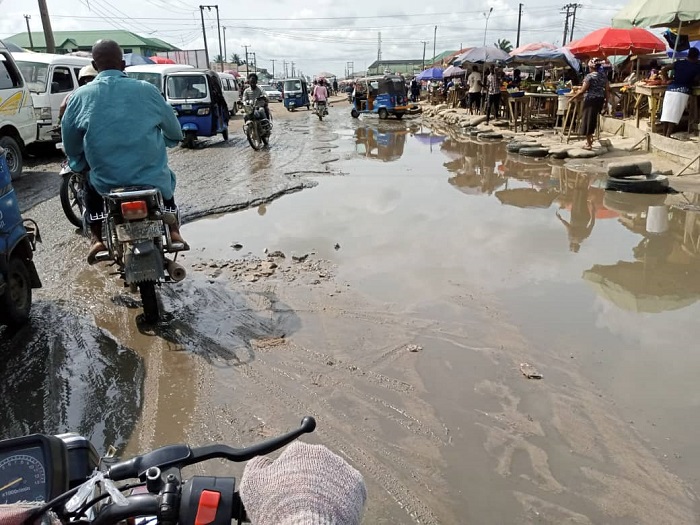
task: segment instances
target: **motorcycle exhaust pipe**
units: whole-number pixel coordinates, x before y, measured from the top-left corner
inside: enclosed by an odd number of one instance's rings
[[[168,273],[173,280],[173,281],[178,282],[182,281],[186,276],[186,271],[184,267],[172,260],[167,260],[167,269]]]

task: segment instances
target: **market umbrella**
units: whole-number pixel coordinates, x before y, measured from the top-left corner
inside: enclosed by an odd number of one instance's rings
[[[676,56],[681,57],[687,57],[689,49],[687,49],[682,51],[676,52]],[[690,42],[690,48],[694,47],[700,49],[700,40],[698,41]],[[673,50],[668,50],[667,53],[669,57],[673,57]]]
[[[523,45],[513,50],[509,53],[512,57],[522,53],[538,51],[542,49],[547,49],[552,50],[557,49],[556,45],[545,42],[537,42]]]
[[[473,48],[459,56],[455,59],[454,64],[460,66],[466,63],[483,63],[506,62],[510,60],[510,55],[506,52],[494,46],[485,46]]]
[[[498,199],[501,203],[522,208],[549,208],[560,193],[555,190],[539,190],[535,188],[516,188],[514,189],[506,189],[498,191],[495,194]]]
[[[330,72],[325,71],[321,71],[315,75],[317,79],[318,78],[322,77],[327,78],[332,78],[336,76],[336,75]]]
[[[416,80],[420,81],[425,80],[438,80],[443,78],[443,70],[440,68],[430,68],[425,70],[416,76]]]
[[[156,56],[152,56],[150,57],[149,57],[152,62],[156,64],[174,64],[177,63],[173,60],[167,57]]]
[[[511,58],[512,63],[528,65],[543,65],[554,64],[567,65],[576,71],[580,70],[580,62],[566,46],[558,49],[543,49],[521,53]]]
[[[447,138],[443,135],[438,135],[430,133],[418,133],[412,136],[420,142],[427,145],[431,145],[438,144],[444,141]]]
[[[443,77],[447,77],[456,76],[460,75],[466,72],[465,70],[457,66],[452,65],[448,67],[443,71]]]
[[[568,47],[574,55],[581,55],[604,58],[611,55],[647,54],[664,51],[667,47],[665,42],[647,30],[635,27],[628,29],[607,27],[593,31]]]
[[[127,53],[122,56],[127,67],[128,66],[149,64],[155,63],[149,58],[138,54],[132,53]]]

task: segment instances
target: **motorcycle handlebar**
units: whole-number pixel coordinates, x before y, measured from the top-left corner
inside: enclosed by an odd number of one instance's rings
[[[112,504],[108,505],[102,509],[100,511],[91,522],[91,525],[113,525],[129,518],[142,516],[157,515],[159,511],[159,501],[157,496],[152,494],[139,494],[126,497],[128,504],[123,506]]]

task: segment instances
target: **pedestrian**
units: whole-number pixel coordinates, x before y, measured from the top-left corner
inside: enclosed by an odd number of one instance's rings
[[[676,61],[673,65],[662,68],[660,74],[663,80],[668,80],[667,72],[673,69],[673,80],[668,86],[664,95],[661,118],[660,122],[664,124],[664,134],[667,138],[672,134],[680,120],[690,99],[690,95],[694,84],[700,83],[700,63],[699,58],[700,50],[693,46],[688,52],[688,59]]]
[[[492,110],[495,119],[499,119],[499,113],[501,93],[500,89],[501,87],[500,77],[497,68],[494,66],[488,76],[486,81],[487,87],[487,100],[486,109],[487,123],[489,122]]]
[[[337,79],[334,78],[332,85],[333,93],[335,95],[339,94],[338,93],[338,84]]]
[[[591,150],[594,136],[597,127],[598,117],[605,107],[610,94],[610,86],[602,68],[602,62],[597,59],[591,59],[588,64],[589,69],[589,73],[584,79],[581,89],[572,97],[571,102],[584,96],[583,108],[582,112],[580,134],[586,136],[586,144],[583,149]]]
[[[479,113],[481,106],[481,95],[483,82],[481,73],[478,71],[478,67],[475,64],[472,69],[472,73],[467,77],[468,91],[468,106],[471,114],[474,114],[474,108],[476,108],[476,113]]]

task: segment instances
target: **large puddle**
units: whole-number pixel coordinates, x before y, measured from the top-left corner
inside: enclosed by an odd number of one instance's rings
[[[663,466],[697,488],[700,458],[695,451],[700,422],[692,416],[698,412],[697,379],[700,355],[695,352],[700,312],[700,214],[677,207],[700,202],[695,194],[652,196],[605,193],[601,175],[540,160],[530,160],[507,154],[502,144],[455,140],[415,124],[392,123],[384,129],[361,121],[355,129],[340,131],[339,166],[348,176],[319,178],[317,187],[285,197],[262,208],[187,224],[185,234],[190,239],[211,239],[202,257],[230,259],[249,251],[261,257],[265,249],[294,253],[312,253],[337,265],[337,277],[373,301],[384,303],[397,312],[417,314],[428,323],[472,324],[464,305],[479,305],[483,295],[491,306],[493,323],[513,327],[551,387],[570,394],[573,412],[581,387],[616,413],[626,428],[615,435],[623,441],[628,430]],[[515,383],[526,409],[536,416],[555,419],[556,431],[536,440],[548,459],[538,462],[532,449],[515,447],[509,454],[496,451],[509,445],[491,433],[485,446],[492,459],[472,447],[475,428],[460,430],[444,453],[446,475],[456,510],[478,522],[511,523],[523,515],[500,503],[499,481],[482,483],[471,475],[469,467],[495,470],[513,492],[513,497],[531,518],[554,503],[580,512],[595,522],[627,522],[623,511],[614,521],[602,494],[592,507],[572,503],[577,487],[593,483],[586,460],[569,457],[579,451],[573,438],[559,436],[566,424],[540,406],[529,382],[515,371],[484,362],[477,373],[474,360],[461,362],[459,345],[426,339],[425,345],[447,345],[440,361],[429,361],[424,353],[420,374],[426,390],[424,397],[447,427],[457,429],[477,411],[474,396],[498,394],[479,382],[481,372]],[[566,493],[540,505],[523,492],[525,478],[547,492]],[[594,435],[606,419],[591,418],[590,427],[578,429],[590,439],[589,451],[607,437]],[[603,464],[622,450],[606,443],[608,449],[597,459]],[[589,523],[568,511],[560,515],[563,522]],[[306,324],[297,335],[311,339],[315,330]],[[635,470],[620,466],[627,481],[637,477]],[[471,344],[467,330],[454,339]],[[464,504],[463,489],[477,495]],[[577,371],[577,384],[567,374],[567,367]],[[230,249],[233,242],[243,243],[242,253]],[[473,330],[487,340],[487,327]],[[566,410],[566,397],[559,396],[559,409]],[[452,369],[459,363],[466,368],[461,374]],[[615,486],[597,479],[601,486]]]

